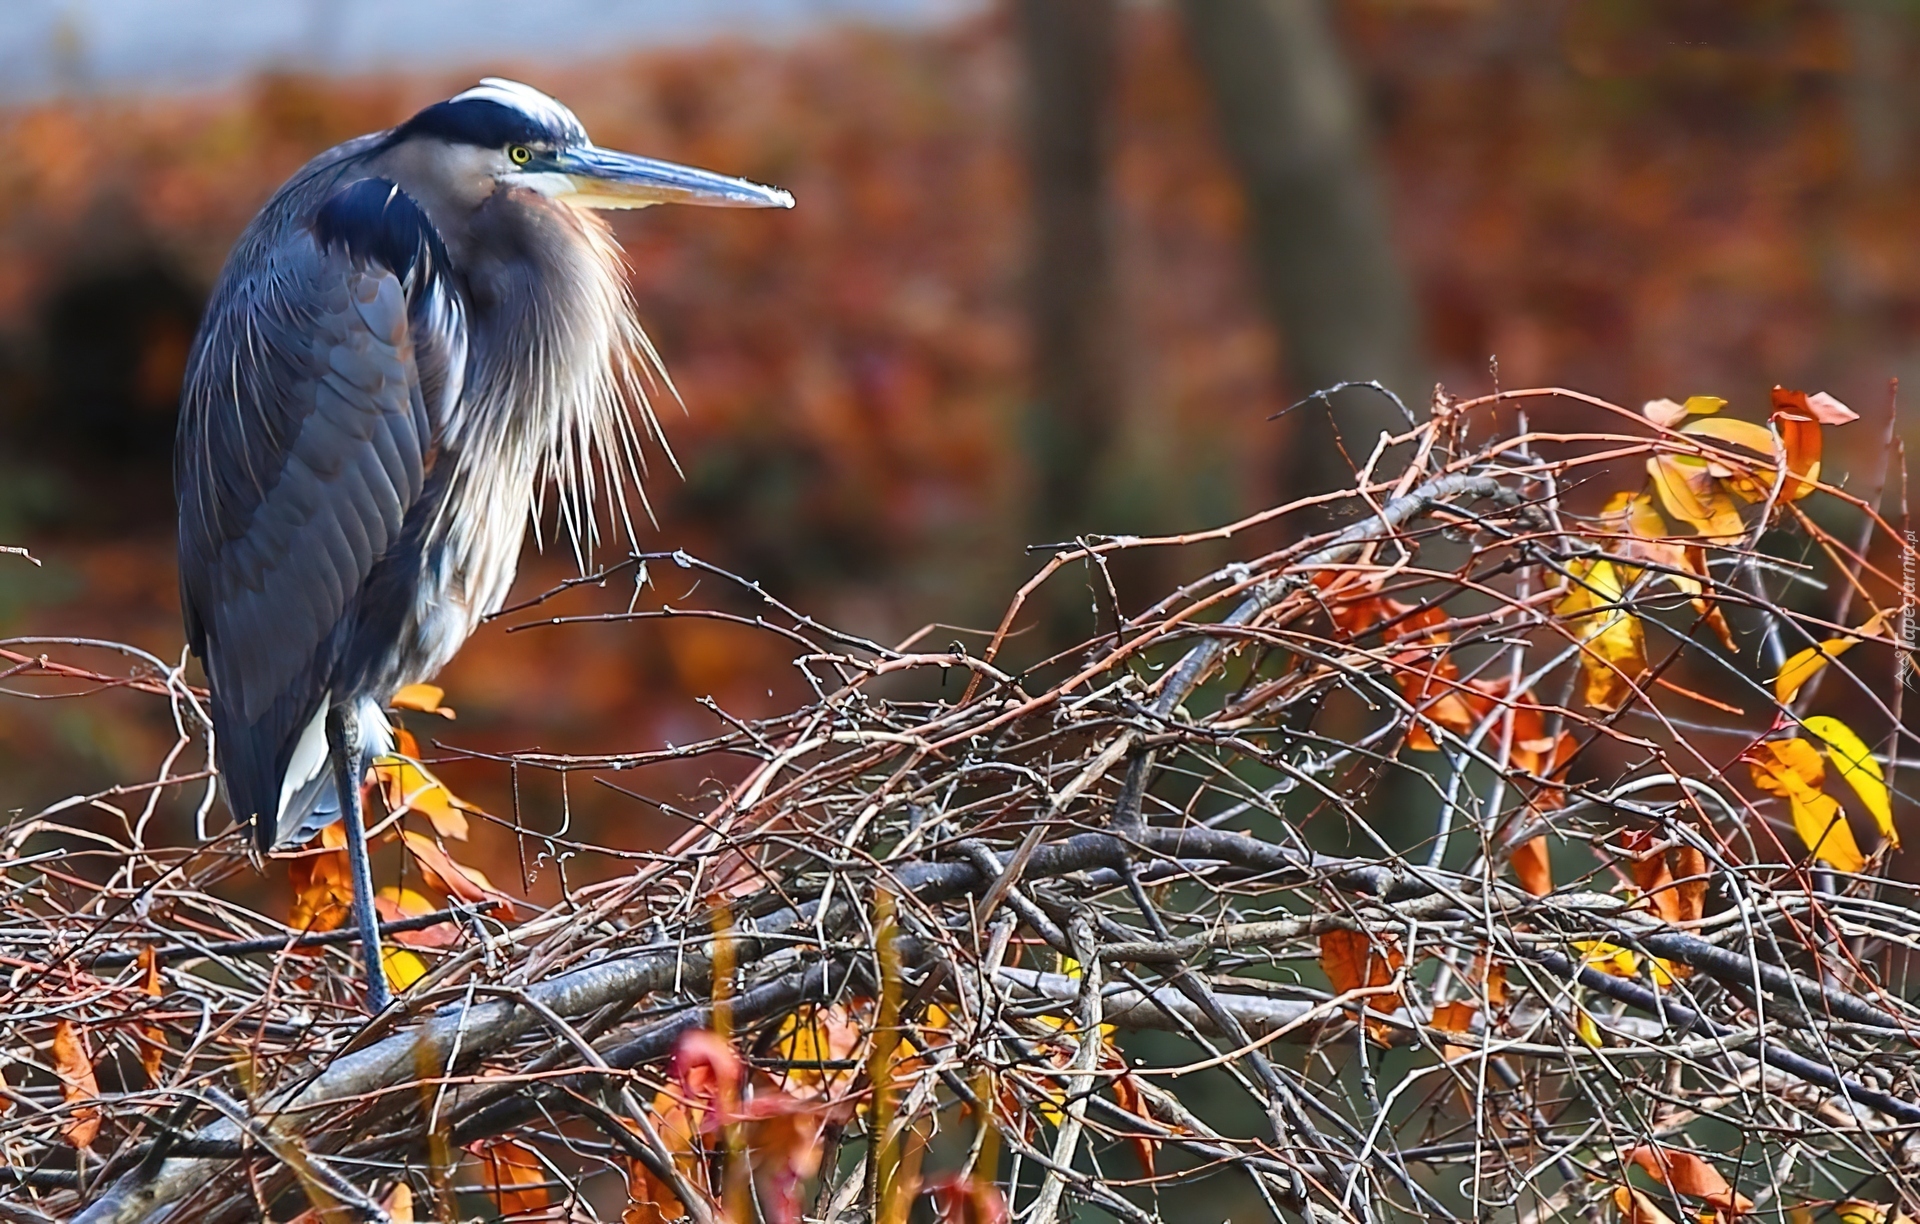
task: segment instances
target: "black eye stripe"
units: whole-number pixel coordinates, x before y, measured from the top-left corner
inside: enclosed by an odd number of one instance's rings
[[[546,125],[524,112],[488,99],[468,99],[438,103],[425,109],[395,130],[391,139],[397,141],[413,136],[430,136],[453,142],[497,149],[509,145],[544,145],[564,146],[585,141],[585,133],[574,127],[559,128]]]

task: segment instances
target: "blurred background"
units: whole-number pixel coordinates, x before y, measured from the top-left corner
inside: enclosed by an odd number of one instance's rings
[[[1889,377],[1920,375],[1920,4],[1894,0],[701,0],[11,0],[0,38],[0,543],[29,547],[41,566],[0,554],[0,633],[110,637],[179,658],[169,461],[178,383],[203,299],[233,238],[276,185],[312,154],[496,73],[529,81],[571,104],[600,143],[785,185],[800,201],[791,215],[658,210],[619,219],[641,310],[686,402],[659,406],[682,473],[655,454],[643,548],[683,548],[751,577],[823,620],[893,642],[934,621],[938,645],[991,625],[1044,544],[1084,531],[1168,532],[1212,524],[1340,480],[1346,470],[1323,407],[1268,419],[1300,396],[1343,379],[1377,378],[1421,407],[1436,380],[1457,394],[1556,383],[1625,403],[1711,392],[1758,420],[1772,383],[1831,391],[1864,414],[1827,471],[1882,453]],[[443,679],[458,721],[414,720],[442,757],[470,750],[646,751],[720,730],[702,697],[743,718],[785,709],[800,690],[780,640],[725,624],[688,620],[481,631]],[[150,776],[174,735],[160,701],[120,692],[79,701],[0,701],[0,809],[34,811],[65,796]],[[573,777],[564,796],[577,829],[623,846],[659,845],[684,826],[588,778]],[[560,780],[484,760],[449,760],[441,769],[455,790],[491,810],[557,808]],[[1360,455],[1397,415],[1380,396],[1347,391],[1330,413]],[[650,601],[726,604],[718,584],[656,565]],[[667,771],[623,783],[676,803],[728,779]],[[558,600],[561,614],[625,609],[634,592],[629,577]],[[517,593],[530,596],[575,572],[564,547],[526,560]],[[472,859],[511,880],[511,838]]]

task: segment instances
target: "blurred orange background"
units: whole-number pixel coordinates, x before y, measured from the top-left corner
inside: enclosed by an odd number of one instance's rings
[[[0,543],[27,546],[42,566],[0,555],[0,633],[109,637],[178,658],[169,461],[174,395],[202,298],[238,230],[284,177],[328,144],[388,125],[488,73],[524,78],[572,105],[598,142],[787,186],[800,206],[786,215],[659,210],[618,220],[642,314],[687,406],[658,405],[684,477],[654,453],[643,549],[684,549],[745,575],[829,624],[894,641],[932,621],[986,627],[1034,566],[1025,277],[1029,228],[1018,57],[1006,13],[990,8],[954,20],[883,29],[823,23],[758,43],[740,29],[717,40],[564,63],[503,55],[468,64],[347,76],[274,71],[202,92],[120,92],[105,82],[11,105],[0,126]],[[1397,246],[1418,298],[1429,369],[1462,393],[1531,385],[1569,385],[1622,403],[1711,392],[1752,418],[1774,382],[1833,392],[1865,416],[1832,468],[1878,453],[1889,377],[1920,369],[1920,116],[1910,84],[1920,19],[1861,0],[1547,3],[1543,0],[1345,0],[1334,6],[1385,175]],[[1215,523],[1282,497],[1280,460],[1295,421],[1267,419],[1296,396],[1248,261],[1245,204],[1175,12],[1157,4],[1122,5],[1110,186],[1125,386],[1123,418],[1098,483],[1104,530],[1166,532]],[[459,720],[410,719],[449,758],[464,750],[645,751],[720,731],[700,697],[748,719],[787,708],[806,693],[775,636],[685,619],[480,632],[442,679]],[[48,703],[0,698],[0,808],[30,813],[71,794],[150,776],[174,736],[162,702],[121,693]],[[540,829],[560,825],[560,780],[484,760],[448,760],[441,772],[461,795]],[[572,827],[618,846],[659,846],[682,824],[578,775],[565,794]],[[616,780],[672,804],[730,780],[712,764]],[[711,580],[656,563],[652,602],[742,607]],[[567,595],[538,615],[625,610],[633,593],[627,576]],[[523,563],[517,599],[576,572],[564,546]],[[497,881],[514,878],[513,839],[500,835],[474,852]],[[191,796],[168,805],[167,836],[188,836]]]

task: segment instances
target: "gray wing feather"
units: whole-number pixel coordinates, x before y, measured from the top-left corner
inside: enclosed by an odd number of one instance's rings
[[[239,820],[259,813],[271,820],[293,741],[327,697],[358,596],[371,571],[395,543],[425,484],[433,441],[410,329],[408,294],[392,272],[338,249],[324,249],[304,230],[259,247],[260,258],[249,262],[244,244],[211,306],[185,388],[177,470],[182,591],[192,645],[209,667],[227,796]],[[434,349],[464,348],[463,341],[441,339]]]

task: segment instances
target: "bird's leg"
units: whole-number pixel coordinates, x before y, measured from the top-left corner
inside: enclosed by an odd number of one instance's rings
[[[376,1015],[385,1010],[392,1000],[384,968],[361,805],[360,750],[357,721],[349,706],[332,706],[327,713],[326,732],[337,785],[352,880],[354,917],[360,931],[369,1012]]]

